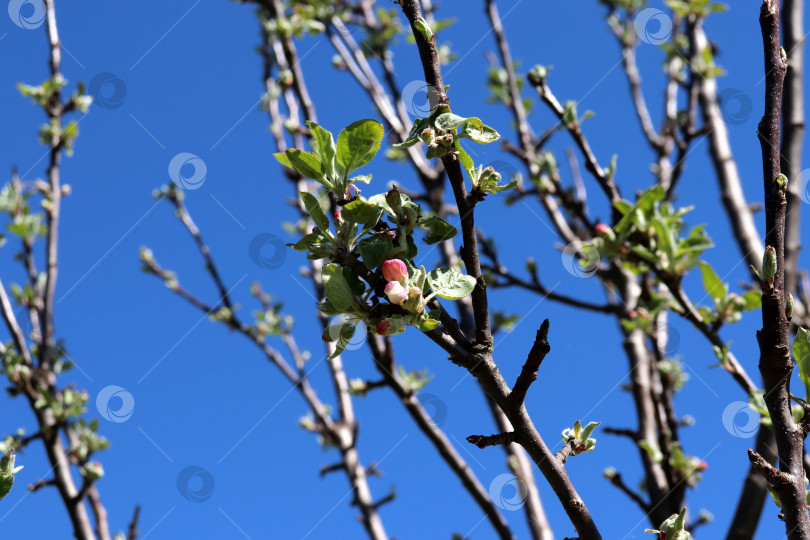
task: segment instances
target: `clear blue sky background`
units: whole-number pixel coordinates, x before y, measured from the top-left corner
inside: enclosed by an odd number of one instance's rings
[[[350,538],[363,536],[344,475],[317,476],[319,467],[337,461],[296,424],[306,410],[303,401],[249,343],[206,320],[139,268],[138,247],[149,244],[162,264],[178,271],[181,283],[211,302],[216,294],[196,250],[165,203],[156,204],[149,194],[168,180],[167,165],[178,152],[193,152],[206,162],[208,173],[204,186],[188,194],[188,204],[245,313],[254,308],[247,293],[256,279],[297,317],[296,337],[312,351],[313,381],[325,401],[333,400],[307,282],[297,274],[305,259],[291,250],[280,269],[264,270],[252,262],[247,247],[256,234],[269,233],[288,239],[280,224],[296,217],[286,202],[293,192],[273,159],[267,116],[257,106],[263,91],[254,8],[221,0],[122,3],[88,0],[80,4],[56,2],[64,49],[63,70],[71,85],[108,71],[123,80],[127,94],[118,109],[93,108],[81,121],[75,157],[64,160],[63,181],[74,187],[64,204],[56,328],[80,368],[64,376],[94,397],[109,384],[123,387],[134,396],[134,413],[125,423],[102,421],[102,432],[113,445],[99,457],[108,475],[98,484],[114,530],[125,529],[136,503],[142,506],[140,529],[149,538]],[[617,180],[627,196],[651,181],[651,155],[632,112],[617,46],[596,1],[543,3],[500,2],[514,55],[526,65],[554,64],[550,82],[558,98],[578,100],[597,114],[584,125],[596,154],[605,165],[613,153],[620,154]],[[496,337],[496,358],[509,381],[514,379],[542,318],[550,317],[552,350],[526,403],[548,444],[561,446],[560,432],[578,419],[619,427],[636,427],[630,396],[619,388],[629,377],[614,319],[566,308],[517,291],[497,291],[490,296],[493,307],[525,315],[513,332]],[[386,476],[369,481],[379,499],[394,485],[399,498],[380,512],[389,533],[401,538],[448,538],[453,531],[481,539],[494,537],[489,524],[390,394],[378,391],[356,404],[361,426],[359,448],[364,463],[378,462]],[[726,372],[708,367],[716,361],[708,344],[689,326],[673,320],[673,353],[681,355],[691,379],[675,402],[679,414],[696,416],[696,426],[681,431],[686,451],[710,464],[698,488],[689,492],[690,509],[714,512],[717,521],[700,532],[703,538],[724,536],[748,464],[745,449],[754,442],[726,432],[720,417],[730,402],[747,399]],[[0,171],[17,165],[26,181],[44,175],[46,149],[36,141],[43,113],[17,94],[16,82],[38,84],[48,76],[45,29],[23,30],[0,16]],[[728,127],[749,199],[760,200],[760,164],[755,127],[762,110],[762,59],[757,2],[736,2],[728,12],[714,17],[707,27],[729,76],[719,79],[720,89],[738,89],[754,106],[750,117]],[[485,486],[506,470],[501,449],[478,450],[463,442],[466,436],[495,430],[475,382],[414,330],[397,337],[397,359],[410,369],[427,368],[436,376],[426,389],[447,407],[444,428]],[[480,118],[514,140],[509,117],[501,107],[485,104],[486,51],[495,47],[480,2],[445,0],[438,16],[456,18],[457,24],[442,34],[460,57],[444,70],[455,112]],[[540,207],[532,202],[505,210],[499,197],[492,197],[478,211],[480,225],[499,242],[505,263],[520,274],[526,255],[538,259],[544,283],[558,291],[602,301],[596,280],[577,279],[566,272]],[[641,538],[647,523],[640,511],[601,477],[603,468],[614,465],[633,486],[640,480],[637,453],[628,440],[597,434],[597,451],[570,460],[567,469],[606,538]],[[69,522],[54,489],[28,495],[24,486],[48,474],[47,461],[36,443],[20,459],[19,487],[0,505],[0,538],[69,538]],[[678,203],[696,205],[689,224],[707,223],[717,246],[705,256],[733,287],[747,276],[723,214],[704,139],[691,151]],[[358,117],[379,117],[350,75],[332,70],[330,43],[307,38],[298,47],[321,123],[335,132]],[[744,366],[756,378],[758,313],[723,331]],[[175,484],[179,473],[189,465],[205,468],[216,481],[211,498],[200,504],[184,499]],[[657,47],[642,44],[638,52],[655,121],[661,120],[661,54]],[[32,415],[23,402],[2,397],[1,432],[34,425]],[[378,160],[371,166],[377,191],[391,180],[416,189],[412,170]],[[557,500],[538,473],[541,494],[557,537],[574,534]],[[423,78],[413,45],[395,50],[400,84]],[[349,376],[377,378],[366,351],[347,352],[344,359]],[[3,247],[0,267],[5,282],[23,280],[13,244]],[[768,502],[757,539],[776,538],[782,530],[775,506]],[[474,149],[476,162],[513,161],[493,145]],[[537,104],[530,120],[538,133],[554,122],[544,106]],[[505,512],[520,537],[527,535],[522,512]],[[605,215],[598,190],[587,177],[595,210]],[[704,298],[697,274],[687,280],[692,296]],[[560,134],[551,145],[560,155],[572,141]],[[437,264],[435,252],[424,263]]]

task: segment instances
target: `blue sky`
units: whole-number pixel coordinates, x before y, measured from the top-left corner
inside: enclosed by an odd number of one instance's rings
[[[64,161],[63,180],[74,188],[64,204],[56,328],[79,367],[64,376],[95,398],[110,384],[124,388],[135,400],[131,416],[124,422],[102,420],[102,432],[113,446],[99,457],[108,475],[98,484],[114,531],[126,528],[136,503],[142,506],[140,529],[149,538],[326,538],[363,536],[344,475],[318,476],[319,467],[337,460],[296,424],[306,410],[303,401],[248,342],[211,323],[139,268],[138,249],[147,244],[162,264],[177,271],[182,284],[210,302],[217,297],[198,252],[165,203],[152,200],[151,191],[168,181],[169,162],[182,151],[198,155],[208,168],[204,186],[188,192],[187,203],[245,315],[252,311],[249,284],[257,280],[295,315],[298,343],[312,352],[312,381],[326,402],[333,399],[307,281],[297,273],[305,260],[288,250],[279,269],[263,269],[252,261],[248,245],[260,233],[290,239],[281,223],[297,219],[287,202],[294,193],[272,157],[275,147],[259,104],[262,92],[258,26],[252,7],[222,0],[123,3],[88,0],[80,6],[58,1],[57,12],[64,49],[63,72],[71,84],[113,75],[124,90],[108,108],[96,106],[81,121],[75,156]],[[553,7],[522,1],[500,3],[514,56],[528,65],[554,65],[549,81],[559,100],[573,99],[597,114],[583,128],[602,163],[619,153],[618,182],[626,197],[652,181],[650,152],[632,113],[618,48],[597,2],[557,2]],[[560,432],[578,419],[619,427],[635,427],[631,398],[619,388],[629,379],[615,320],[567,308],[515,291],[495,291],[489,299],[494,308],[525,315],[511,333],[496,336],[496,358],[508,381],[514,380],[543,317],[551,319],[551,350],[526,403],[548,444],[561,446]],[[379,499],[395,487],[398,499],[380,511],[389,535],[405,538],[448,538],[453,531],[476,538],[493,538],[489,524],[390,394],[378,391],[355,403],[361,426],[359,448],[364,463],[377,462],[385,475],[369,481]],[[732,402],[747,399],[726,373],[708,366],[716,362],[711,349],[690,326],[673,319],[673,353],[681,355],[691,379],[676,401],[678,414],[695,416],[696,426],[681,431],[686,450],[710,463],[702,483],[688,494],[691,510],[706,508],[717,518],[700,536],[724,536],[747,465],[745,450],[754,440],[732,436],[723,426],[722,413]],[[17,165],[25,181],[44,175],[46,149],[36,141],[43,113],[17,94],[16,83],[40,84],[48,75],[45,28],[25,30],[0,17],[1,172]],[[761,166],[755,128],[762,109],[762,57],[757,4],[737,3],[706,26],[728,75],[719,80],[720,89],[735,93],[753,109],[728,127],[749,200],[760,200]],[[475,382],[413,329],[396,338],[397,359],[408,369],[428,368],[435,377],[425,390],[447,408],[443,427],[486,487],[506,470],[501,449],[479,450],[462,441],[468,435],[495,431]],[[480,118],[514,141],[510,118],[501,107],[485,103],[486,52],[495,48],[480,2],[445,0],[438,15],[457,19],[443,35],[460,57],[444,71],[455,113]],[[498,241],[505,264],[520,274],[526,255],[537,259],[544,283],[557,291],[602,301],[599,284],[566,273],[537,203],[505,207],[493,196],[477,210],[478,224]],[[569,460],[568,471],[606,538],[643,538],[644,515],[602,478],[602,469],[614,465],[633,486],[641,479],[635,451],[626,440],[597,433],[597,451]],[[716,246],[704,256],[733,287],[748,276],[723,215],[704,140],[690,153],[677,204],[695,205],[689,224],[706,223]],[[0,535],[4,538],[69,538],[69,522],[54,489],[30,495],[21,487],[48,474],[47,460],[35,443],[21,458],[20,484],[0,506]],[[327,41],[305,38],[298,47],[321,124],[335,132],[356,119],[378,116],[350,75],[331,68],[332,48]],[[746,369],[757,379],[756,312],[722,333]],[[662,80],[659,48],[643,43],[638,54],[656,124],[660,123]],[[391,165],[381,158],[370,166],[378,192],[391,180],[413,189],[418,185],[410,168]],[[26,404],[2,396],[1,432],[34,425]],[[402,86],[423,77],[414,46],[403,44],[396,49],[397,77]],[[538,473],[541,495],[558,538],[574,533],[557,501]],[[190,502],[179,493],[178,480],[189,476],[202,468],[190,489],[203,490],[202,477],[214,480],[206,501]],[[350,376],[377,378],[364,348],[343,357]],[[0,267],[5,283],[24,279],[11,244],[0,250]],[[474,149],[476,163],[516,162],[492,145]],[[768,502],[757,538],[771,538],[782,526]],[[536,133],[553,124],[553,117],[538,103],[530,117]],[[505,512],[520,538],[527,535],[522,512]],[[598,188],[587,178],[594,211],[605,215]],[[696,300],[703,297],[699,275],[688,277],[687,288]],[[560,155],[572,142],[561,134],[550,145]],[[425,265],[437,264],[436,254],[426,256]]]

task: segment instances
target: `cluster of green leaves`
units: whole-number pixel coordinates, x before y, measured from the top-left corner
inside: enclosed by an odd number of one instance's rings
[[[15,462],[16,458],[13,448],[4,452],[0,458],[0,499],[2,499],[9,493],[13,486],[14,482],[14,475],[24,467],[22,466],[15,467]]]
[[[42,125],[39,132],[40,143],[50,146],[58,146],[65,149],[67,155],[72,155],[74,142],[78,135],[78,123],[73,119],[64,126],[53,118],[49,123]],[[31,86],[20,83],[17,88],[24,97],[30,97],[34,103],[47,110],[56,97],[56,93],[61,92],[67,82],[64,78],[56,77],[48,80],[38,86]],[[93,100],[92,96],[86,95],[84,84],[80,82],[75,90],[62,107],[64,113],[76,110],[82,113],[86,113]]]
[[[660,530],[645,529],[645,533],[653,533],[658,535],[659,540],[691,540],[691,535],[686,529],[685,517],[686,513],[685,507],[679,514],[674,514],[664,521],[660,527]]]
[[[686,455],[683,451],[679,442],[673,442],[668,449],[669,454],[668,465],[678,483],[683,482],[690,487],[695,487],[702,477],[702,472],[707,469],[707,464],[702,460],[694,456]],[[660,449],[651,445],[647,440],[639,441],[638,445],[645,450],[653,462],[660,463],[664,462],[664,454]]]
[[[574,450],[577,454],[592,451],[595,447],[596,439],[591,437],[594,430],[602,422],[591,422],[584,427],[578,419],[572,428],[566,428],[562,433],[562,439],[565,444],[573,443]]]
[[[622,259],[625,267],[637,274],[646,273],[653,269],[677,278],[698,264],[700,255],[714,244],[704,231],[705,225],[696,226],[686,233],[683,216],[692,210],[692,206],[675,209],[666,199],[666,192],[662,186],[656,184],[640,194],[635,204],[625,200],[616,201],[613,206],[623,216],[614,227],[603,235],[593,240],[592,245],[602,256],[612,260]]]
[[[323,265],[321,276],[327,298],[319,305],[320,312],[336,318],[324,332],[324,340],[336,343],[335,355],[343,351],[361,323],[374,331],[387,335],[400,332],[409,324],[427,333],[439,325],[440,310],[425,308],[434,297],[455,300],[470,294],[475,286],[475,280],[452,268],[435,269],[429,272],[412,262],[419,251],[413,236],[417,228],[428,232],[422,239],[428,245],[449,239],[457,234],[456,228],[438,216],[424,216],[421,208],[396,188],[365,198],[357,187],[357,182],[370,183],[371,175],[351,175],[371,161],[380,149],[384,131],[378,122],[368,119],[354,122],[339,133],[336,140],[330,132],[312,121],[307,123],[312,135],[310,151],[292,149],[274,155],[278,161],[304,177],[318,182],[324,189],[314,192],[305,191],[300,194],[302,204],[314,223],[312,230],[290,246],[307,254],[308,259],[330,261]],[[407,140],[398,147],[406,148],[423,141],[427,143],[427,157],[459,158],[470,175],[474,190],[482,194],[495,193],[506,188],[498,185],[500,176],[490,168],[476,167],[458,141],[462,137],[484,144],[498,140],[497,132],[476,118],[465,118],[452,114],[447,106],[436,106],[429,118],[416,120]],[[401,277],[402,297],[395,302],[382,293],[382,263],[396,259],[403,262],[408,274]],[[333,215],[331,221],[325,208]]]

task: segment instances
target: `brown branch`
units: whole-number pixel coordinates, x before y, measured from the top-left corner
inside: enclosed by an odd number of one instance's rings
[[[783,101],[782,151],[780,169],[790,179],[786,195],[787,201],[785,232],[785,292],[792,292],[796,291],[799,253],[801,246],[800,233],[802,200],[800,196],[800,189],[804,187],[801,182],[802,160],[802,147],[805,129],[803,84],[805,35],[803,23],[804,11],[804,0],[785,0],[782,7],[783,44],[788,56],[788,68],[785,75]],[[806,303],[804,308],[810,308]]]
[[[780,170],[780,134],[782,91],[787,62],[782,56],[783,51],[780,47],[779,12],[779,0],[764,0],[760,15],[765,61],[765,112],[758,126],[758,134],[762,149],[765,202],[766,244],[775,248],[776,272],[771,283],[763,281],[762,312],[763,328],[757,334],[760,350],[760,371],[763,377],[765,390],[764,398],[772,419],[779,457],[779,472],[753,451],[749,449],[749,460],[774,488],[781,500],[788,540],[810,538],[810,521],[807,510],[806,493],[803,482],[803,456],[804,438],[793,420],[788,386],[793,367],[789,350],[789,325],[784,312],[784,295],[785,263],[784,259],[786,198],[776,180]]]
[[[641,510],[646,514],[651,513],[651,508],[648,502],[643,499],[642,496],[634,491],[625,484],[620,473],[613,471],[611,475],[606,475],[611,484],[616,487],[630,498],[634,502],[638,505]]]
[[[545,319],[536,334],[536,338],[521,371],[509,396],[509,400],[513,403],[513,406],[520,407],[525,400],[526,394],[530,386],[537,379],[537,372],[543,360],[550,350],[550,346],[547,339],[549,328],[549,320]]]
[[[127,540],[136,540],[139,533],[138,529],[138,525],[140,513],[140,506],[136,504],[133,514],[133,516],[128,527]]]
[[[483,449],[489,446],[506,445],[516,442],[517,433],[513,432],[505,432],[488,436],[478,435],[471,435],[466,438],[467,441],[481,449]]]

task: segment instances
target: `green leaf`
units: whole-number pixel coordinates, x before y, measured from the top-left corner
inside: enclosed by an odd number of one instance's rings
[[[497,131],[490,127],[483,124],[481,120],[474,117],[466,119],[462,126],[460,136],[465,137],[482,144],[487,144],[498,140],[500,136]]]
[[[337,150],[333,138],[332,133],[322,127],[316,123],[311,121],[305,121],[310,128],[317,147],[317,152],[323,162],[324,168],[324,172],[331,177],[335,177],[335,158]]]
[[[570,100],[564,103],[564,111],[562,116],[562,120],[566,127],[570,128],[574,127],[578,120],[577,109],[577,102]]]
[[[291,167],[301,174],[305,178],[322,181],[324,176],[323,171],[323,165],[319,157],[313,153],[304,151],[297,149],[287,149],[286,155]]]
[[[799,375],[805,386],[806,393],[805,398],[810,398],[810,331],[804,328],[799,328],[794,339],[792,350],[795,361],[799,368]]]
[[[342,167],[343,174],[347,176],[351,172],[370,162],[379,149],[384,133],[383,126],[375,120],[368,119],[355,122],[343,129],[338,136],[337,145],[337,161]]]
[[[393,147],[403,149],[411,147],[420,141],[419,135],[431,124],[428,118],[416,118],[406,140],[401,143],[394,144]]]
[[[322,278],[327,298],[334,308],[342,312],[346,312],[352,309],[353,305],[353,292],[352,288],[344,275],[342,267],[336,264],[327,264],[322,269]]]
[[[427,276],[427,282],[433,291],[442,298],[450,300],[457,300],[466,296],[472,292],[476,285],[476,281],[473,277],[461,273],[454,269],[448,268],[441,268],[430,271]]]
[[[658,184],[642,192],[636,203],[628,211],[624,213],[624,217],[617,223],[614,229],[617,235],[621,235],[631,227],[637,214],[636,210],[640,210],[642,214],[646,213],[653,207],[655,203],[664,199],[666,195],[665,189]],[[624,204],[620,206],[618,201],[613,205],[620,211],[626,208],[628,203],[624,200]]]
[[[470,178],[472,182],[473,179],[470,170],[475,168],[473,160],[460,144],[460,140],[456,139],[454,143],[455,148],[458,152],[458,158],[467,174]]]
[[[744,310],[753,310],[760,309],[762,305],[762,298],[761,291],[751,290],[741,295],[741,297],[745,302],[745,306]]]
[[[320,204],[315,196],[307,192],[301,192],[300,195],[307,210],[315,222],[316,225],[323,231],[329,230],[329,221],[326,215],[320,206]]]
[[[278,162],[284,166],[292,169],[293,168],[292,164],[286,154],[287,153],[279,152],[278,153],[274,153],[273,155]]]
[[[450,113],[445,113],[438,116],[435,121],[436,128],[443,131],[455,131],[465,122],[466,118]]]
[[[393,257],[388,256],[387,254],[392,253],[396,249],[390,239],[386,239],[359,248],[360,254],[362,259],[368,268],[377,268],[386,260]]]
[[[709,296],[713,299],[725,298],[728,294],[728,288],[717,275],[709,263],[703,261],[699,261],[704,288]]]
[[[454,237],[457,233],[457,229],[440,217],[434,216],[420,222],[420,226],[428,230],[428,235],[424,238],[424,242],[429,245],[431,245]]]
[[[360,223],[366,225],[370,224],[372,226],[378,222],[382,214],[381,209],[377,206],[361,199],[357,199],[345,205],[341,211],[341,216],[345,219],[356,223]]]

